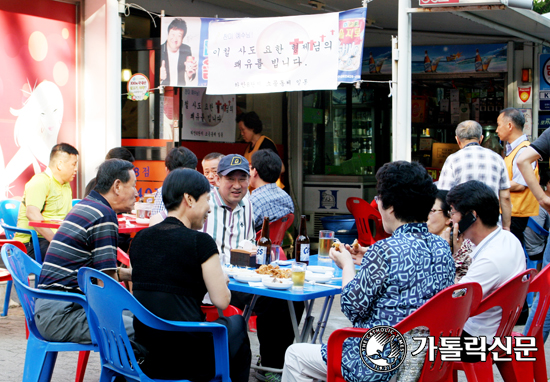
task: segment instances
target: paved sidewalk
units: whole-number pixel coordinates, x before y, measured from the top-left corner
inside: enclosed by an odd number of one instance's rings
[[[26,345],[24,317],[22,307],[11,307],[7,317],[0,317],[0,382],[22,382]],[[74,382],[78,354],[74,352],[59,353],[53,375],[52,382]],[[330,321],[325,333],[324,340],[326,342],[331,332],[338,328],[351,326],[346,317],[341,313],[339,297],[336,296],[331,312]],[[91,353],[84,381],[89,382],[98,382],[100,377],[99,357],[97,353]],[[253,361],[259,353],[256,333],[249,333],[252,347]],[[318,313],[322,306],[322,300],[318,300],[314,306],[314,316],[318,317]],[[502,382],[502,379],[495,366],[495,382]],[[250,375],[249,382],[256,382],[253,369]],[[466,382],[463,373],[459,373],[459,382]],[[550,355],[550,340],[545,347],[546,353]],[[516,331],[521,332],[524,327],[516,327]],[[547,356],[547,367],[550,362]]]

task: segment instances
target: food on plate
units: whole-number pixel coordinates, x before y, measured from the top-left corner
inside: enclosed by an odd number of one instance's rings
[[[256,271],[256,273],[263,275],[269,275],[275,278],[291,278],[292,274],[292,270],[290,269],[282,269],[277,266],[267,265],[263,265],[261,266]]]
[[[340,252],[341,251],[340,248],[341,243],[339,242],[334,242],[332,245],[333,248],[335,248],[335,250]]]

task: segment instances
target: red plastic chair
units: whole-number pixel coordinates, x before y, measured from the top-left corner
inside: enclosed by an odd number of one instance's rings
[[[401,321],[394,327],[403,334],[417,327],[424,326],[429,328],[430,335],[438,338],[442,336],[451,336],[460,337],[462,329],[472,310],[477,307],[482,297],[482,289],[478,283],[465,283],[451,286],[438,293],[412,314]],[[327,377],[327,382],[345,382],[341,372],[342,343],[349,337],[362,337],[368,329],[362,328],[345,328],[334,331],[329,338],[328,342]],[[441,362],[440,353],[437,352],[435,362],[428,362],[429,351],[427,354],[419,381],[426,382],[448,381],[452,372],[452,362]],[[454,292],[466,289],[465,295],[453,297]]]
[[[390,236],[384,230],[381,217],[380,212],[363,199],[355,197],[349,197],[346,202],[346,206],[355,219],[358,232],[358,241],[361,246],[369,246],[380,240],[384,239]],[[373,237],[369,223],[369,219],[373,221],[375,226],[375,234]]]
[[[217,309],[215,306],[207,305],[209,306],[202,305],[201,309],[206,316],[206,322],[212,322],[219,318],[219,314]],[[228,317],[234,315],[242,315],[243,312],[235,306],[229,305],[223,312],[224,317]],[[252,315],[248,322],[249,332],[257,332],[256,321],[256,315]]]
[[[502,338],[510,336],[520,314],[529,288],[530,282],[538,272],[533,269],[529,269],[516,276],[501,286],[494,292],[483,300],[471,316],[476,316],[494,307],[500,307],[502,310],[502,316],[501,321],[495,336]],[[453,381],[458,381],[457,370],[464,370],[468,381],[472,381],[489,382],[494,381],[493,374],[493,359],[491,354],[488,354],[485,362],[467,363],[457,362],[453,362]],[[511,361],[503,361],[496,364],[504,381],[508,382],[527,381],[523,377],[517,378]],[[510,358],[503,353],[498,355],[501,358]]]
[[[280,246],[284,238],[284,235],[286,231],[292,224],[294,220],[294,214],[290,213],[275,221],[270,223],[269,227],[270,237],[272,245],[276,245]],[[280,253],[280,260],[286,260],[286,256],[282,250]],[[257,232],[256,240],[258,241],[261,236],[261,230]]]

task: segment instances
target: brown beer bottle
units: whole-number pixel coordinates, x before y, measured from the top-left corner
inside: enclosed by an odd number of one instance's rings
[[[306,219],[306,215],[301,215],[301,220],[299,228],[299,235],[296,239],[295,244],[295,258],[296,262],[300,262],[304,263],[309,264],[310,246],[310,240],[307,234]]]
[[[256,263],[258,267],[262,265],[270,263],[271,255],[271,241],[269,237],[269,217],[264,217],[263,225],[261,232],[261,236],[257,244]]]

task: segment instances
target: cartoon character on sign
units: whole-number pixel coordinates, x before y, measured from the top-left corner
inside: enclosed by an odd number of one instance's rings
[[[58,86],[51,81],[43,81],[34,89],[22,108],[18,109],[10,108],[11,114],[17,117],[14,129],[14,140],[19,149],[4,169],[4,163],[0,160],[0,199],[7,198],[10,184],[15,180],[26,170],[28,166],[32,165],[35,173],[41,173],[40,163],[47,167],[51,148],[56,144],[63,117],[64,105],[62,94]]]

